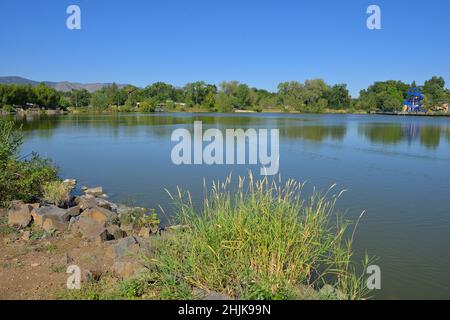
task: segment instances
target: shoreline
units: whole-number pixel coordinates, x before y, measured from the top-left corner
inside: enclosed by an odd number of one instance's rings
[[[450,113],[435,113],[431,112],[425,113],[410,113],[402,112],[380,111],[353,111],[353,112],[342,110],[318,112],[285,111],[277,109],[267,109],[262,111],[246,110],[236,110],[233,112],[218,112],[207,110],[194,110],[186,111],[176,110],[156,112],[149,112],[129,111],[105,110],[74,110],[70,111],[64,110],[27,110],[19,112],[5,112],[0,109],[0,116],[38,116],[42,115],[46,116],[63,115],[102,115],[125,114],[184,114],[215,114],[219,115],[228,114],[248,115],[269,114],[318,115],[382,115],[393,116],[416,117],[450,117]]]

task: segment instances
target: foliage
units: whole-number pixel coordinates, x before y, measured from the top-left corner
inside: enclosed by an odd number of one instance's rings
[[[121,214],[120,219],[120,223],[123,225],[132,225],[139,228],[142,227],[153,227],[158,226],[160,222],[156,213],[154,209],[151,209],[149,213],[145,208],[131,208],[131,210],[125,214]]]
[[[72,188],[68,184],[61,181],[56,180],[56,181],[47,182],[43,188],[43,199],[49,203],[56,205],[61,207],[67,204],[70,200],[70,192]]]
[[[89,107],[90,110],[101,111],[135,112],[138,105],[141,112],[154,112],[157,106],[162,106],[169,110],[176,111],[191,111],[232,112],[237,109],[246,110],[276,110],[306,112],[331,112],[341,110],[364,110],[401,111],[409,87],[417,85],[414,81],[411,86],[401,81],[390,80],[381,82],[376,82],[360,92],[359,98],[352,100],[346,84],[327,84],[323,79],[312,79],[302,82],[295,81],[279,83],[277,92],[271,92],[263,89],[253,88],[237,81],[224,81],[218,86],[201,81],[191,82],[181,88],[162,82],[156,82],[142,89],[131,85],[120,87],[114,83],[91,94],[86,89],[76,90],[62,94],[44,84],[33,87],[29,85],[0,85],[0,106],[7,106],[6,110],[10,111],[14,107],[23,107],[38,106],[44,108],[65,108],[70,107],[79,111]],[[450,91],[445,88],[445,80],[441,77],[434,76],[419,87],[425,95],[425,103],[429,109],[450,102]]]
[[[13,122],[0,118],[0,204],[4,204],[9,201],[16,200],[30,201],[43,195],[43,185],[48,182],[53,181],[57,179],[57,169],[51,164],[50,160],[41,158],[36,154],[32,154],[28,160],[18,160],[17,158],[22,142],[22,136],[20,130],[15,130]]]
[[[445,88],[445,80],[441,77],[434,76],[429,80],[425,81],[423,88],[423,94],[427,97],[427,101],[428,107],[432,107],[439,106],[445,103],[449,102],[448,92]]]
[[[410,86],[400,81],[389,80],[384,82],[376,82],[372,85],[366,90],[361,91],[359,100],[358,107],[365,110],[368,106],[371,109],[378,109],[384,111],[400,111],[403,106],[403,101],[406,99],[408,90]]]

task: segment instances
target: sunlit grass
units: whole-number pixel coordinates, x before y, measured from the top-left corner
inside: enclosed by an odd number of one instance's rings
[[[366,293],[364,279],[356,274],[355,265],[351,262],[353,238],[348,229],[349,223],[334,214],[335,205],[342,192],[336,195],[321,195],[315,191],[305,199],[302,195],[303,184],[292,180],[282,184],[278,181],[266,179],[255,181],[250,174],[247,180],[240,178],[236,191],[231,192],[231,177],[222,182],[215,182],[205,196],[203,210],[195,210],[189,194],[179,190],[172,198],[177,204],[177,223],[184,226],[183,231],[161,242],[157,251],[154,289],[158,290],[162,298],[195,298],[192,288],[219,292],[239,299],[297,299],[301,298],[320,299],[362,299]],[[317,290],[328,284],[336,289],[334,294],[325,296],[317,293],[306,296],[299,293],[305,285]]]

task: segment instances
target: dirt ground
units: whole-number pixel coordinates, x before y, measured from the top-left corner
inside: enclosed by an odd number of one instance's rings
[[[105,245],[94,245],[67,234],[58,234],[53,237],[39,240],[21,240],[21,232],[13,232],[4,225],[4,217],[0,211],[0,218],[3,224],[2,228],[10,232],[0,232],[0,300],[38,300],[57,299],[60,294],[66,290],[66,284],[69,276],[66,272],[69,265],[76,265],[80,267],[83,278],[90,277],[100,277],[107,273],[112,263],[111,259],[105,256]]]

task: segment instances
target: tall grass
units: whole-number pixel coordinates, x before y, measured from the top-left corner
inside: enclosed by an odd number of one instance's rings
[[[155,280],[153,287],[158,289],[161,298],[195,298],[193,288],[219,292],[239,299],[362,299],[366,293],[363,278],[357,275],[355,265],[351,262],[353,237],[348,229],[349,223],[335,214],[335,204],[340,195],[321,195],[315,191],[306,199],[302,197],[303,184],[292,180],[282,184],[280,180],[254,180],[250,174],[247,179],[239,178],[238,186],[231,191],[231,176],[222,182],[214,182],[210,191],[205,192],[204,207],[200,212],[194,208],[190,195],[179,189],[177,194],[170,197],[177,202],[177,222],[185,227],[174,236],[163,239],[158,247],[155,260]],[[335,289],[325,294],[317,292],[327,283]]]

